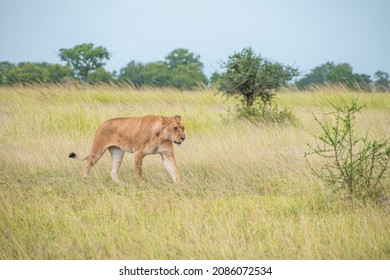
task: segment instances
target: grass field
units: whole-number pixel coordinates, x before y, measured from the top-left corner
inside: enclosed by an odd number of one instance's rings
[[[40,86],[0,88],[0,259],[390,259],[390,206],[351,204],[341,199],[311,174],[303,156],[307,150],[306,143],[312,143],[320,132],[312,114],[319,116],[331,108],[329,104],[347,102],[357,93],[328,89],[312,93],[284,92],[277,97],[278,106],[290,106],[300,122],[296,125],[253,124],[236,121],[225,121],[227,107],[234,107],[234,100],[226,100],[209,89],[194,92],[154,89],[137,90],[110,86],[87,87],[73,86]],[[134,181],[132,155],[127,153],[119,175],[126,184],[116,185],[110,177],[110,158],[108,153],[100,160],[86,180],[81,179],[83,164],[67,158],[72,151],[82,156],[88,154],[95,130],[100,123],[109,118],[124,116],[140,116],[149,114],[171,116],[180,114],[186,127],[187,139],[180,147],[174,146],[182,183],[174,186],[158,155],[146,157],[144,161],[144,181]],[[357,118],[357,129],[363,133],[367,132],[376,137],[388,137],[390,129],[390,95],[377,93],[359,94],[359,101],[368,105]],[[321,158],[313,164],[321,166]]]

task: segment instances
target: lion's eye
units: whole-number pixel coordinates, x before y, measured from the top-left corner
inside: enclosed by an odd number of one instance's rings
[[[183,132],[185,129],[185,127],[182,127]]]
[[[177,132],[178,128],[178,127],[174,127],[174,128]]]

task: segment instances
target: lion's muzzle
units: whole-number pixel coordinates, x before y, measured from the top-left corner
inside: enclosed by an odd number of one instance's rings
[[[178,145],[181,145],[182,143],[185,139],[186,138],[181,138],[181,141],[176,141],[174,140],[173,142]]]

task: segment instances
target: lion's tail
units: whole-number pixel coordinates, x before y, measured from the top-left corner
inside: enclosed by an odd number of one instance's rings
[[[89,155],[85,156],[87,157],[82,158],[78,158],[78,156],[73,152],[71,153],[70,153],[68,157],[71,158],[76,159],[74,160],[84,161],[88,159]]]

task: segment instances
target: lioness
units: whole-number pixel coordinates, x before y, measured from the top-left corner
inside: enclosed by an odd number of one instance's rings
[[[155,154],[160,154],[163,160],[163,164],[175,183],[179,181],[176,163],[174,156],[173,143],[180,145],[186,138],[180,116],[176,115],[172,117],[152,116],[119,118],[112,119],[105,122],[97,129],[93,142],[90,154],[84,158],[79,159],[76,154],[72,152],[68,157],[82,161],[86,160],[83,177],[87,176],[91,168],[101,157],[108,148],[112,159],[112,166],[111,177],[118,183],[120,183],[117,173],[121,165],[125,152],[134,153],[135,167],[135,175],[136,179],[142,179],[142,160],[146,155]]]

